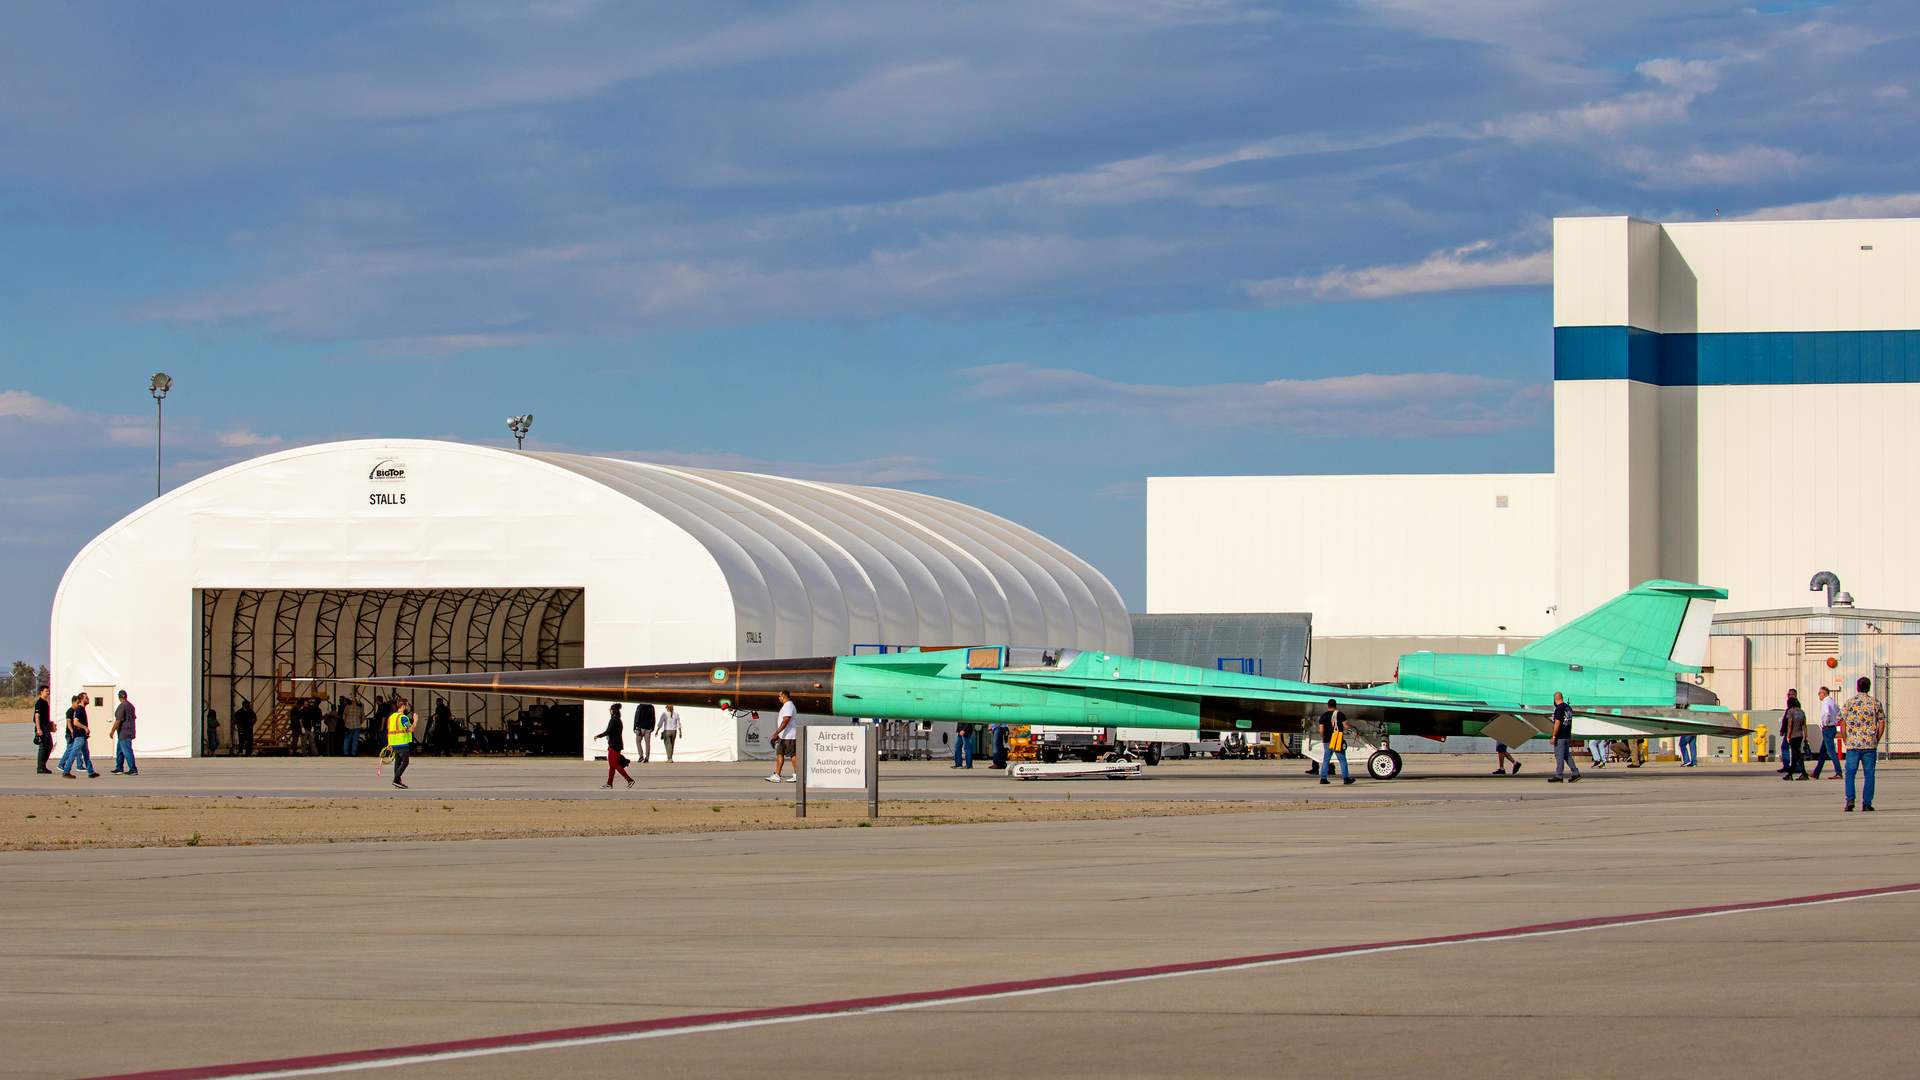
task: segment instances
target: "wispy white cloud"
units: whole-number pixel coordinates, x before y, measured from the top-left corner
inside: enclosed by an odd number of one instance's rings
[[[278,446],[284,441],[280,436],[263,435],[249,430],[234,430],[219,434],[216,439],[219,446],[231,449],[263,449]]]
[[[1687,121],[1695,101],[1719,88],[1727,65],[1757,58],[1757,54],[1723,56],[1711,59],[1663,57],[1648,59],[1636,65],[1635,72],[1649,88],[1629,90],[1571,106],[1520,113],[1487,121],[1481,128],[1486,134],[1525,142],[1591,140],[1597,138],[1645,137],[1651,134],[1647,129],[1671,126]]]
[[[0,418],[16,421],[0,428],[0,447],[13,442],[44,446],[51,437],[71,453],[100,443],[112,448],[151,447],[155,437],[154,416],[146,414],[113,414],[80,409],[21,390],[0,390]],[[168,445],[187,451],[206,448],[258,448],[280,444],[282,439],[245,430],[209,431],[196,424],[175,422],[167,430]]]
[[[1698,94],[1712,91],[1720,85],[1722,61],[1696,58],[1692,59],[1663,57],[1649,59],[1636,65],[1635,71],[1653,82],[1685,93]]]
[[[1638,176],[1640,186],[1650,189],[1679,189],[1698,186],[1741,186],[1781,182],[1810,165],[1804,156],[1790,149],[1764,146],[1747,146],[1724,151],[1697,150],[1674,157],[1639,148],[1622,151],[1621,163]]]
[[[1920,192],[1845,195],[1826,199],[1764,208],[1736,216],[1735,220],[1852,219],[1920,217]]]
[[[1146,495],[1146,484],[1144,478],[1131,480],[1114,482],[1094,490],[1093,497],[1102,501],[1125,502],[1144,502]]]
[[[461,333],[414,335],[372,340],[365,343],[365,350],[372,355],[409,358],[440,359],[468,352],[513,348],[542,344],[556,340],[552,335],[523,333],[470,332]]]
[[[1727,187],[1800,190],[1831,160],[1796,123],[1820,113],[1801,93],[1787,106],[1765,74],[1784,64],[1834,72],[1833,33],[1796,30],[1804,14],[1728,21],[1690,0],[1579,10],[1542,0],[1367,0],[1336,18],[1255,3],[1064,0],[959,9],[931,21],[888,5],[798,5],[747,19],[689,15],[640,33],[624,5],[557,2],[551,10],[446,4],[380,22],[395,34],[328,38],[285,70],[278,131],[356,133],[345,162],[420,138],[443,185],[387,180],[357,166],[329,198],[302,197],[276,223],[230,234],[245,273],[137,307],[143,317],[197,325],[251,324],[292,339],[358,342],[363,356],[431,357],[650,331],[658,325],[1086,306],[1190,308],[1233,292],[1256,299],[1383,296],[1544,281],[1543,244],[1470,251],[1462,243],[1579,206],[1652,214],[1643,193]],[[421,26],[449,35],[460,64],[395,55]],[[1878,70],[1855,85],[1812,79],[1856,112],[1898,73]],[[595,116],[645,118],[648,139],[613,138]],[[776,67],[788,74],[776,93],[732,71]],[[1668,34],[1631,30],[1654,11],[1681,11]],[[693,72],[712,93],[671,94]],[[1302,99],[1325,108],[1270,107]]]
[[[1372,300],[1421,294],[1490,288],[1545,285],[1552,281],[1552,259],[1550,249],[1505,252],[1492,241],[1484,240],[1432,253],[1416,262],[1336,269],[1315,275],[1267,279],[1246,284],[1247,293],[1267,303],[1297,302],[1303,299],[1332,300]]]
[[[4,430],[18,436],[36,441],[53,429],[84,441],[98,439],[114,446],[148,445],[153,437],[153,420],[149,417],[108,414],[85,411],[20,390],[0,390],[0,417],[19,421]]]
[[[1051,414],[1119,414],[1181,425],[1283,429],[1290,437],[1347,437],[1358,435],[1405,437],[1480,435],[1544,423],[1543,386],[1487,376],[1450,372],[1363,374],[1261,382],[1187,385],[1124,382],[1083,371],[1007,363],[965,369],[968,398],[1001,403],[1020,411]]]
[[[1481,128],[1486,134],[1530,142],[1551,140],[1570,141],[1602,136],[1615,137],[1651,126],[1674,124],[1686,120],[1691,103],[1697,95],[1691,91],[1639,90],[1569,107],[1525,113],[1489,121]]]
[[[46,400],[23,390],[0,390],[0,417],[32,422],[51,423],[67,421],[77,418],[80,414],[70,407]]]

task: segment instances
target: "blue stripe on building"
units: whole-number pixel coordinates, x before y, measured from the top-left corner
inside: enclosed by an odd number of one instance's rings
[[[1657,333],[1626,326],[1555,327],[1554,360],[1555,380],[1627,379],[1665,386],[1782,385],[1920,382],[1920,330],[1894,331],[1753,332],[1728,333]]]

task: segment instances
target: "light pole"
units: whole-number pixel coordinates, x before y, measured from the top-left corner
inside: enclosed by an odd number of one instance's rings
[[[530,429],[533,419],[533,414],[529,413],[524,415],[512,416],[507,419],[507,426],[516,440],[516,449],[522,449],[524,440]]]
[[[172,386],[172,379],[163,372],[157,372],[150,379],[149,390],[156,403],[156,498],[162,493],[162,471],[163,401]]]

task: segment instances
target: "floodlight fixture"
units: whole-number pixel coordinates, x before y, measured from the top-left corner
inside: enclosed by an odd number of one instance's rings
[[[512,416],[507,419],[507,426],[516,439],[516,449],[523,448],[523,442],[531,427],[533,420],[533,414],[528,414]]]
[[[171,389],[173,381],[165,372],[156,372],[150,378],[149,391],[156,403],[156,498],[162,493],[162,446],[163,424],[163,400]]]

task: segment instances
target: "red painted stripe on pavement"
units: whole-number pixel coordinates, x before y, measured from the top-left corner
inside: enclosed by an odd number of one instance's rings
[[[1096,986],[1132,980],[1192,974],[1352,954],[1571,932],[1659,921],[1753,912],[1920,892],[1920,882],[1801,896],[1567,920],[1453,934],[1319,947],[1237,957],[1165,964],[727,1012],[697,1014],[245,1062],[155,1070],[96,1077],[91,1080],[198,1080],[359,1066],[374,1067],[397,1060],[480,1051],[506,1051],[581,1040],[639,1036],[720,1025],[802,1019],[1033,992]]]

